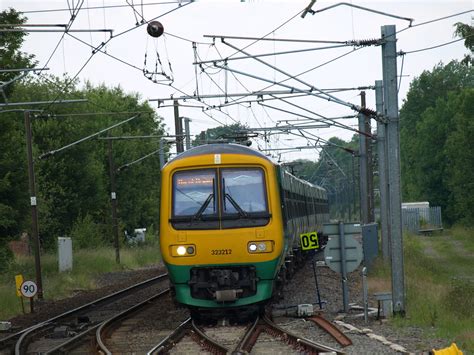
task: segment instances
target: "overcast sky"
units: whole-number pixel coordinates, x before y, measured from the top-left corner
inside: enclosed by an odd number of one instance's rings
[[[399,95],[400,108],[406,95],[411,80],[440,62],[447,63],[453,59],[461,59],[467,51],[461,41],[425,51],[411,52],[440,45],[455,40],[453,24],[457,22],[471,23],[473,1],[351,1],[352,4],[414,20],[410,29],[409,21],[345,6],[340,6],[302,18],[298,15],[311,1],[199,1],[189,4],[185,2],[142,0],[128,0],[128,4],[135,4],[135,11],[124,1],[99,0],[67,1],[0,0],[1,10],[11,7],[24,12],[30,24],[67,24],[70,20],[72,7],[82,6],[73,22],[71,30],[111,29],[115,37],[110,40],[109,34],[101,32],[72,32],[64,37],[61,33],[30,33],[25,42],[23,50],[36,56],[40,67],[47,66],[50,74],[74,76],[78,73],[79,79],[114,86],[120,85],[126,92],[139,92],[143,100],[191,95],[246,93],[261,90],[288,90],[288,86],[305,90],[309,87],[292,79],[270,87],[268,81],[280,82],[289,77],[250,58],[227,61],[230,72],[207,63],[197,68],[192,62],[244,56],[229,46],[204,35],[218,35],[280,39],[335,41],[366,40],[381,38],[381,25],[397,25],[397,50],[408,53],[398,58],[398,71],[401,76]],[[359,47],[345,46],[335,43],[302,43],[278,41],[257,41],[227,38],[226,42],[251,54],[269,54],[261,59],[293,76],[319,66],[298,78],[318,89],[353,88],[374,85],[375,80],[382,80],[381,46]],[[292,120],[323,115],[329,118],[355,114],[348,107],[311,96],[288,99],[286,103],[278,100],[265,100],[261,106],[258,102],[228,105],[217,109],[219,105],[241,98],[236,97],[181,101],[180,115],[191,118],[191,131],[193,135],[222,123],[229,124],[240,122],[251,127],[271,127],[277,125],[279,120]],[[287,134],[270,137],[267,148],[305,146],[313,141]],[[326,139],[336,136],[348,141],[354,132],[346,129],[330,127],[309,130],[309,134]],[[150,37],[146,31],[146,25],[138,26],[143,20],[148,21],[157,17],[164,27],[166,33],[158,38]],[[360,105],[360,90],[350,90],[333,94],[343,101]],[[158,114],[164,118],[170,134],[174,134],[173,109],[168,107],[157,108]],[[298,158],[317,159],[317,151],[308,149],[297,153],[281,154],[282,161]],[[143,69],[154,72],[157,61],[157,52],[162,65],[157,65],[158,71],[167,74],[154,76],[155,83],[143,76]],[[320,10],[338,3],[332,0],[318,0],[311,9]],[[288,54],[275,54],[279,52],[320,47],[331,48]],[[369,89],[367,93],[367,107],[375,108],[374,91]],[[428,21],[467,11],[471,12],[439,21],[423,24]],[[357,127],[356,119],[344,119],[339,121],[350,127]],[[93,55],[91,48],[99,46],[103,41],[108,43],[100,51]],[[252,146],[264,148],[265,144],[260,137]],[[310,112],[294,107],[295,103]],[[275,108],[299,114],[293,115]],[[63,11],[37,11],[59,9]],[[256,98],[248,97],[243,101]]]

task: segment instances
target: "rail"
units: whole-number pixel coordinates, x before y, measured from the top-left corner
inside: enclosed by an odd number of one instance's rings
[[[168,273],[164,273],[126,288],[113,293],[58,315],[33,326],[24,329],[18,332],[1,339],[0,340],[0,350],[10,349],[17,354],[23,353],[27,347],[32,338],[38,336],[38,334],[47,333],[59,321],[96,307],[119,300],[132,292],[136,292],[151,286],[155,283],[167,277]],[[65,343],[72,344],[72,339],[68,339]],[[77,339],[80,337],[73,337]]]

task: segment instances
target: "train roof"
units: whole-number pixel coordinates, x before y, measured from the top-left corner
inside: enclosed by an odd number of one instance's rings
[[[284,174],[285,174],[292,177],[291,178],[298,181],[303,184],[312,187],[320,189],[318,190],[326,191],[326,189],[321,186],[315,184],[303,179],[296,176],[292,174],[292,173],[285,169],[282,169]]]
[[[237,144],[231,143],[214,143],[210,144],[202,145],[194,147],[181,153],[167,163],[170,163],[182,159],[201,155],[218,154],[234,154],[249,155],[264,159],[270,162],[274,165],[280,165],[274,161],[274,160],[260,152],[252,148],[245,146]],[[320,186],[311,183],[305,180],[299,178],[290,173],[286,169],[282,169],[284,172],[286,174],[306,185],[316,187],[321,190],[325,191],[325,189]]]
[[[233,154],[250,155],[258,157],[269,161],[275,164],[275,162],[271,159],[257,150],[242,145],[230,143],[214,143],[212,144],[201,145],[190,149],[176,156],[172,161],[195,156],[211,154]]]

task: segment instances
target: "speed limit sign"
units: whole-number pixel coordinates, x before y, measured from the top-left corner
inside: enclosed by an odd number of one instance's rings
[[[33,298],[36,294],[38,289],[36,283],[32,281],[24,281],[21,286],[20,291],[23,296],[29,298]]]

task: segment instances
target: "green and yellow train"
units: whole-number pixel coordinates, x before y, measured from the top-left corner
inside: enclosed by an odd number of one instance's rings
[[[161,173],[160,245],[163,260],[168,270],[176,301],[195,309],[225,309],[263,304],[271,298],[284,270],[301,255],[300,234],[322,231],[322,226],[329,218],[327,194],[325,190],[293,176],[260,152],[244,146],[233,144],[211,144],[196,147],[180,154],[164,166]]]

